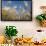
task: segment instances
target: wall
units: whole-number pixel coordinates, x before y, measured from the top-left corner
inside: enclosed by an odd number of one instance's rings
[[[6,25],[12,25],[16,26],[18,31],[19,31],[18,36],[21,36],[23,34],[25,36],[32,36],[30,35],[34,33],[35,32],[36,32],[37,29],[41,29],[46,30],[46,28],[40,27],[36,21],[35,19],[36,15],[40,14],[41,13],[40,6],[45,5],[46,5],[46,0],[33,0],[32,3],[33,1],[32,5],[33,3],[33,8],[31,9],[33,9],[32,13],[33,11],[32,18],[33,18],[32,21],[18,21],[20,22],[16,21],[5,21],[7,22],[3,21],[0,21],[0,34],[4,34],[4,30]],[[32,32],[33,32],[33,33],[32,33]]]

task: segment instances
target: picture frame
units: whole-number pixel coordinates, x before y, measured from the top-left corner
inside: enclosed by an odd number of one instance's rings
[[[32,0],[1,0],[1,21],[32,21]]]

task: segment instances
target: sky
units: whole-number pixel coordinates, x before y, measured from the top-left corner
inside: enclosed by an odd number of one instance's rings
[[[6,1],[2,0],[2,7],[5,8],[3,7],[7,8],[5,9],[14,8],[18,11],[20,9],[24,9],[22,10],[29,11],[30,10],[32,6],[32,2],[30,1]]]

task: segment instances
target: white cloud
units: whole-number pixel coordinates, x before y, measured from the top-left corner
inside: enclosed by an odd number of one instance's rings
[[[24,1],[25,6],[28,7],[28,2]]]
[[[12,7],[15,8],[17,8],[17,6]]]
[[[24,14],[25,10],[23,7],[23,12]]]
[[[10,1],[6,2],[9,4],[12,2]]]
[[[20,7],[21,9],[21,6]]]
[[[2,9],[7,10],[11,9],[9,8],[11,7],[5,7]]]

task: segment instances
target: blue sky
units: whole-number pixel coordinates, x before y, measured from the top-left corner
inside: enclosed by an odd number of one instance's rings
[[[16,9],[17,10],[19,10],[21,8],[22,10],[22,8],[26,10],[27,11],[28,9],[28,12],[31,8],[32,3],[31,5],[32,2],[30,1],[2,1],[2,7],[12,7]]]

